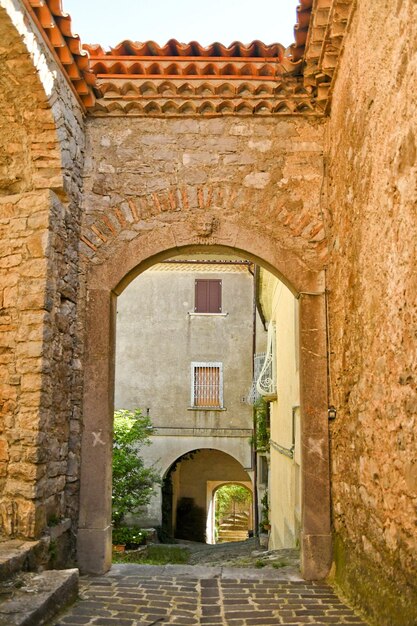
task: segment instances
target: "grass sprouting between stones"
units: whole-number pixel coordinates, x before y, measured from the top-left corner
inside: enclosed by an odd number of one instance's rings
[[[113,563],[133,563],[151,565],[182,564],[187,564],[189,561],[190,555],[188,550],[180,547],[159,545],[150,545],[143,551],[139,552],[133,551],[121,553],[113,552]]]

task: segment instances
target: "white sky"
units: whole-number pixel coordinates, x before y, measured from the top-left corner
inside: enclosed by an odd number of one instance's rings
[[[113,46],[125,39],[136,41],[152,40],[163,46],[171,37],[185,43],[195,40],[205,46],[217,41],[227,46],[235,40],[248,44],[257,38],[267,44],[278,42],[286,46],[294,42],[293,29],[296,19],[297,0],[197,0],[62,0],[63,9],[72,16],[73,34],[79,34],[83,43],[99,43],[105,47]]]

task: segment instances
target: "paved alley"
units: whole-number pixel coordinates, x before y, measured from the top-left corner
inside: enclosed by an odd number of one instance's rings
[[[114,565],[108,574],[98,577],[82,577],[80,583],[80,599],[68,610],[51,623],[55,626],[142,626],[160,625],[195,626],[240,626],[299,625],[310,624],[316,626],[340,625],[365,626],[364,622],[349,608],[341,602],[328,585],[303,581],[296,576],[273,570],[266,570],[217,567],[168,565],[164,566]]]

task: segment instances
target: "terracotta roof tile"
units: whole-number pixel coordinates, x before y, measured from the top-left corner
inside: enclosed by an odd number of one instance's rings
[[[350,4],[351,0],[299,0],[294,31],[295,43],[286,49],[278,43],[267,45],[257,40],[249,44],[234,42],[228,47],[217,42],[205,47],[194,41],[185,44],[172,39],[162,46],[152,41],[140,43],[126,40],[106,51],[99,45],[82,46],[79,37],[73,34],[70,16],[63,11],[61,0],[22,0],[38,26],[45,40],[61,66],[75,93],[86,109],[94,109],[96,95],[100,94],[98,110],[133,112],[139,114],[174,112],[185,113],[201,112],[214,114],[231,112],[248,114],[256,112],[305,113],[315,112],[311,94],[315,84],[312,75],[316,73],[314,56],[317,46],[311,43],[311,29],[317,25],[322,17],[327,15],[332,4]],[[307,59],[308,76],[303,87],[303,70]],[[169,90],[164,92],[163,81],[169,81]],[[156,96],[150,93],[149,84],[153,85]]]
[[[300,4],[297,8],[297,22],[294,28],[294,36],[295,42],[289,49],[294,62],[297,62],[303,59],[310,22],[313,3],[313,0],[300,0]]]
[[[195,42],[182,44],[172,38],[163,47],[151,41],[141,43],[124,40],[117,46],[106,51],[99,45],[84,46],[90,56],[91,69],[98,77],[111,76],[148,77],[164,76],[172,78],[185,76],[194,77],[208,77],[227,76],[238,78],[245,76],[249,78],[266,77],[275,78],[287,73],[296,73],[297,68],[285,55],[285,48],[279,44],[266,45],[258,40],[246,45],[236,41],[227,47],[215,42],[206,48]]]
[[[76,96],[85,108],[94,107],[95,97],[93,88],[96,82],[95,76],[90,67],[88,54],[82,47],[79,36],[72,33],[71,17],[63,11],[61,0],[23,0],[28,11],[38,27],[46,42],[68,79]]]
[[[216,42],[206,47],[201,46],[198,42],[193,41],[187,44],[181,43],[174,39],[170,39],[163,47],[152,41],[142,42],[135,42],[128,40],[122,42],[106,51],[99,45],[85,45],[84,47],[89,53],[91,58],[108,56],[165,57],[212,57],[216,58],[223,57],[255,57],[272,58],[282,59],[284,51],[284,47],[278,43],[267,45],[258,40],[246,45],[240,42],[236,41],[227,47],[220,43]]]
[[[306,87],[312,87],[317,105],[325,112],[329,110],[334,81],[336,76],[340,55],[343,48],[344,38],[347,29],[357,4],[354,0],[314,0],[314,7],[312,8],[303,58],[304,65],[303,69],[304,83]]]

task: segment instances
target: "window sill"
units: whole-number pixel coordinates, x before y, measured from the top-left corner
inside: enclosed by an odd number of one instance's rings
[[[227,409],[223,407],[188,407],[187,410],[190,411],[206,411],[204,412],[211,411],[226,411]]]
[[[192,312],[188,312],[188,315],[192,317],[194,316],[198,316],[217,317],[224,317],[228,316],[228,312],[214,313]]]

